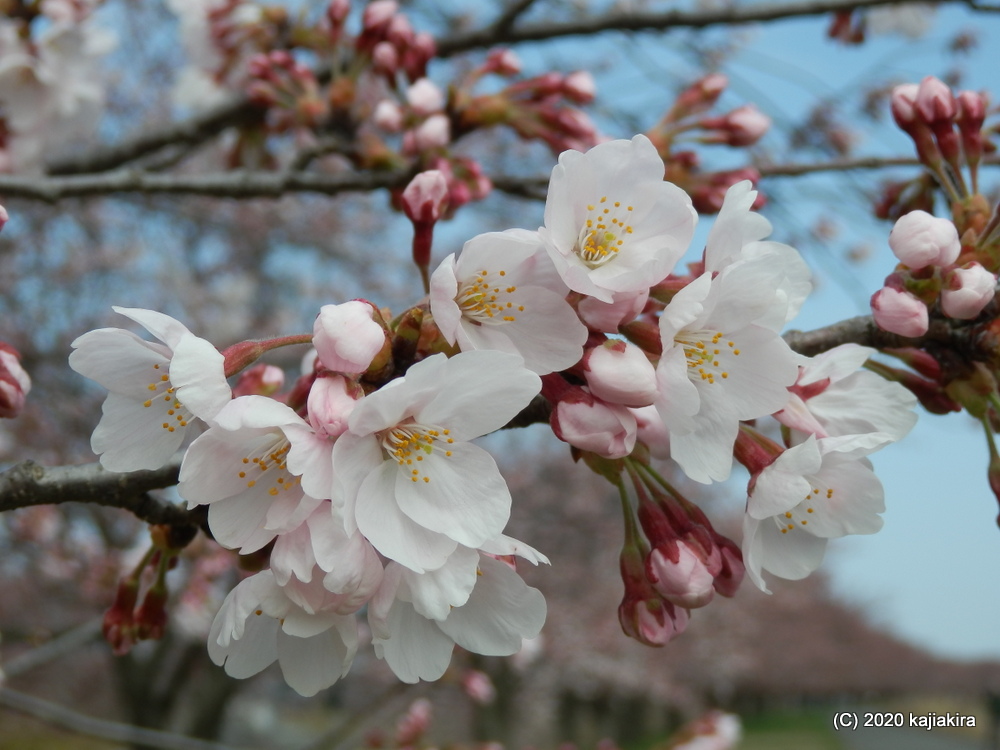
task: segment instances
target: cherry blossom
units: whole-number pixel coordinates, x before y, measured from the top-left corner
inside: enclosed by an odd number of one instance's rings
[[[565,300],[566,288],[554,273],[537,234],[523,230],[510,230],[506,232],[482,234],[468,241],[457,259],[452,255],[445,259],[431,277],[430,305],[435,320],[445,339],[463,350],[493,349],[521,356],[527,368],[540,374],[569,368],[581,358],[588,331]]]
[[[747,572],[755,585],[768,593],[761,571],[766,570],[782,578],[797,580],[805,577],[818,567],[823,557],[828,539],[851,534],[869,534],[877,532],[882,526],[881,514],[884,510],[884,491],[866,456],[891,442],[890,436],[880,433],[819,438],[811,435],[802,443],[786,450],[752,479],[743,528],[743,556]]]
[[[799,443],[809,432],[819,438],[876,432],[885,433],[893,440],[903,439],[916,422],[917,416],[914,410],[917,400],[911,391],[872,372],[860,369],[876,350],[854,344],[844,344],[814,357],[800,367],[800,373],[785,407],[774,415],[778,420],[800,432]]]
[[[547,250],[564,282],[573,290],[610,303],[615,292],[638,292],[665,278],[685,251],[691,239],[697,217],[688,195],[676,186],[663,180],[663,161],[647,137],[638,134],[631,141],[617,140],[603,143],[584,153],[572,150],[563,152],[551,176],[544,214],[544,227],[539,230]]]
[[[419,573],[441,567],[460,544],[475,548],[500,534],[508,519],[512,498],[493,458],[470,440],[503,427],[542,387],[538,376],[524,368],[520,357],[496,351],[463,352],[450,359],[437,354],[414,365],[400,378],[358,402],[349,419],[349,431],[339,438],[333,448],[335,496],[344,502],[345,525],[349,534],[358,528],[381,554]]]
[[[357,649],[357,624],[354,615],[343,615],[323,609],[306,608],[289,598],[287,591],[277,584],[271,571],[265,570],[243,581],[230,592],[213,622],[208,641],[209,656],[215,664],[225,667],[226,673],[235,678],[243,679],[257,674],[275,661],[279,663],[285,681],[299,694],[308,697],[331,685],[348,672]]]
[[[799,358],[770,326],[761,324],[771,322],[775,305],[780,305],[784,316],[785,301],[774,295],[774,286],[767,283],[767,275],[783,277],[781,265],[775,262],[734,263],[713,280],[710,273],[703,275],[678,292],[662,313],[659,321],[663,353],[657,367],[658,394],[656,404],[670,434],[671,454],[690,478],[702,483],[727,479],[732,466],[732,450],[740,420],[755,419],[783,408],[789,397],[787,389],[797,379]]]
[[[112,307],[114,311],[139,323],[163,343],[149,342],[124,329],[108,328],[91,331],[73,341],[69,364],[73,369],[108,389],[109,394],[103,405],[103,416],[93,434],[91,444],[105,468],[114,471],[129,471],[158,468],[167,462],[181,445],[187,432],[195,424],[195,418],[210,419],[231,400],[231,392],[225,377],[223,355],[208,342],[196,336],[175,319],[158,312],[135,308]]]

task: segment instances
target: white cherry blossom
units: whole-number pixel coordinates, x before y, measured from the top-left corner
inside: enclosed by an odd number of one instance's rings
[[[714,280],[707,272],[678,292],[660,316],[660,330],[663,352],[657,367],[658,392],[656,406],[670,434],[671,455],[691,479],[703,483],[727,479],[732,467],[732,450],[740,421],[761,417],[781,409],[789,399],[787,388],[797,379],[799,358],[767,322],[775,305],[785,304],[773,294],[773,286],[761,285],[760,272],[765,264],[737,263],[723,270]],[[781,269],[770,263],[776,274]]]
[[[349,431],[338,439],[333,449],[333,465],[338,501],[343,500],[347,532],[359,529],[381,554],[419,573],[441,567],[459,544],[474,548],[499,535],[508,520],[511,496],[493,458],[470,440],[501,428],[526,405],[542,386],[537,375],[525,369],[519,357],[497,351],[471,351],[449,358],[437,354],[412,366],[405,375],[358,402],[349,420]]]
[[[866,456],[891,442],[890,436],[879,433],[820,438],[811,435],[802,443],[786,450],[755,477],[748,499],[743,529],[743,557],[750,579],[764,591],[768,591],[762,576],[762,569],[785,579],[797,580],[808,576],[822,561],[828,539],[851,534],[871,534],[881,529],[883,521],[880,515],[884,510],[884,491]]]
[[[224,374],[224,357],[207,341],[196,336],[175,319],[158,312],[143,309],[114,307],[115,311],[139,323],[163,343],[149,342],[124,329],[108,328],[91,331],[73,340],[69,363],[73,369],[108,389],[109,394],[103,405],[103,416],[93,434],[91,444],[106,469],[121,472],[158,468],[166,463],[181,445],[187,432],[195,423],[195,418],[210,419],[231,400],[231,392]]]
[[[567,288],[554,272],[537,233],[518,229],[479,235],[466,242],[459,257],[447,256],[431,278],[430,303],[435,321],[447,341],[463,350],[492,349],[520,355],[528,369],[543,374],[568,368],[580,360],[588,331],[565,299]]]
[[[599,145],[584,153],[571,150],[563,152],[551,176],[544,214],[544,227],[538,231],[559,274],[570,289],[610,303],[616,292],[637,292],[647,289],[667,276],[685,251],[692,237],[697,215],[687,194],[675,185],[664,181],[664,165],[656,149],[645,135],[637,135],[631,140],[614,140]]]

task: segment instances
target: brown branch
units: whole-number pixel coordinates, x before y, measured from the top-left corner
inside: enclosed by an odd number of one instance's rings
[[[54,203],[65,198],[125,193],[160,194],[181,194],[236,198],[280,197],[286,193],[309,192],[331,195],[347,192],[371,191],[405,184],[409,173],[391,172],[350,173],[329,175],[309,172],[274,172],[239,170],[224,173],[197,175],[160,174],[136,170],[118,170],[101,174],[42,178],[0,176],[0,196],[31,199]]]
[[[51,702],[7,688],[0,687],[0,706],[31,716],[48,724],[78,734],[131,745],[158,748],[162,750],[237,750],[231,746],[156,730],[141,728],[88,716]]]
[[[259,122],[263,116],[264,110],[250,103],[246,96],[238,96],[225,103],[185,121],[175,123],[139,134],[133,138],[111,145],[97,148],[79,155],[56,160],[48,164],[45,170],[48,175],[71,175],[101,172],[114,169],[168,146],[180,144],[194,146],[206,141],[226,128],[237,125]]]
[[[176,458],[158,470],[121,473],[107,471],[98,463],[72,466],[44,467],[30,460],[23,461],[0,474],[0,512],[20,508],[69,502],[89,503],[125,509],[149,524],[163,524],[179,527],[201,527],[204,514],[198,509],[189,511],[178,505],[157,499],[147,493],[151,490],[169,487],[177,483],[181,459]]]
[[[661,31],[677,28],[699,29],[722,25],[736,25],[834,13],[864,8],[909,4],[910,0],[810,0],[806,2],[735,4],[721,9],[655,12],[617,12],[565,22],[540,22],[506,29],[491,25],[484,28],[439,39],[437,43],[438,56],[447,57],[471,50],[502,44],[514,44],[531,41],[542,41],[571,36],[593,35],[613,31]],[[962,4],[969,4],[969,0],[944,0]],[[980,11],[993,8],[973,6]]]

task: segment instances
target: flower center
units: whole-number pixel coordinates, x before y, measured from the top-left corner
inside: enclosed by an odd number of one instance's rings
[[[416,483],[421,480],[426,483],[430,483],[430,477],[421,474],[421,463],[435,452],[436,444],[442,442],[446,445],[454,444],[454,439],[450,437],[450,430],[435,426],[429,426],[411,422],[398,425],[381,433],[381,443],[384,450],[409,476],[412,482]],[[445,449],[442,454],[447,457],[452,456],[452,451]],[[443,452],[438,448],[438,454]]]
[[[170,385],[169,375],[159,373],[163,368],[161,364],[154,364],[153,369],[157,371],[155,380],[147,386],[152,396],[142,403],[146,409],[160,410],[164,413],[163,417],[162,428],[172,433],[178,428],[186,428],[193,416],[174,396],[175,388]]]
[[[576,252],[585,264],[591,268],[597,268],[615,257],[624,245],[625,237],[633,233],[633,228],[629,222],[632,206],[623,207],[619,201],[609,203],[607,196],[602,196],[597,205],[591,204],[587,206],[588,214],[577,241]]]
[[[504,283],[503,277],[507,274],[503,269],[495,273],[485,269],[476,274],[472,281],[461,284],[456,300],[464,317],[479,325],[486,324],[496,325],[516,321],[516,312],[524,312],[524,306],[511,300],[511,296],[517,290],[516,286]]]
[[[710,385],[715,384],[717,378],[728,379],[727,361],[732,365],[732,358],[740,355],[741,351],[732,340],[726,338],[722,332],[699,331],[686,331],[675,337],[675,342],[683,348],[687,362],[689,378],[696,382],[700,381]]]
[[[801,526],[807,526],[810,514],[815,514],[816,501],[823,498],[832,499],[835,490],[829,487],[824,490],[814,487],[801,503],[790,510],[775,517],[775,521],[782,534],[786,534],[791,530]]]
[[[260,482],[270,485],[267,491],[271,496],[276,496],[281,491],[287,491],[300,484],[301,478],[287,472],[285,457],[290,448],[290,444],[283,434],[266,436],[270,439],[253,452],[241,459],[242,466],[238,474],[239,478],[246,481],[247,488],[253,488]]]

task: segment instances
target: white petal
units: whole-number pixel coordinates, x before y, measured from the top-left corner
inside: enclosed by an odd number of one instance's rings
[[[115,312],[125,316],[138,323],[172,349],[184,336],[192,334],[185,326],[175,319],[160,312],[138,308],[128,308],[113,306],[112,308]]]
[[[107,328],[87,332],[71,342],[74,350],[69,357],[69,363],[72,369],[113,392],[129,395],[141,401],[149,397],[148,385],[158,380],[160,374],[166,374],[171,352],[163,345],[145,341],[131,332],[120,329]]]
[[[436,623],[417,614],[410,604],[396,600],[389,611],[387,621],[391,635],[388,639],[372,638],[377,657],[385,661],[400,680],[412,684],[422,680],[433,681],[442,676],[450,663],[454,642],[440,630]]]
[[[176,390],[176,398],[196,416],[207,421],[212,419],[233,397],[225,377],[224,368],[224,357],[206,340],[191,335],[182,338],[176,345],[169,369],[170,383]]]
[[[420,574],[407,571],[403,574],[408,596],[406,598],[413,606],[417,613],[429,619],[442,621],[447,618],[453,607],[458,607],[465,604],[477,582],[477,568],[480,556],[476,550],[459,546],[445,564],[436,570]]]
[[[94,452],[101,455],[101,464],[106,470],[122,472],[159,468],[168,462],[181,445],[187,429],[177,426],[172,432],[162,427],[161,422],[150,419],[151,414],[141,403],[128,396],[110,392],[102,407],[103,415],[92,436],[91,445]]]
[[[319,634],[306,638],[300,638],[282,633],[278,633],[277,646],[279,663],[286,683],[302,696],[309,697],[332,685],[349,670],[356,647],[356,635],[352,643],[345,643],[343,631],[332,628]]]

